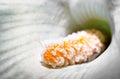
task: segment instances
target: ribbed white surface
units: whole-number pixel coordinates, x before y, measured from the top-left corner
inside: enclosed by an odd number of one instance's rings
[[[84,28],[88,26],[85,26],[86,21],[90,21],[89,20],[94,18],[95,19],[106,21],[110,26],[111,30],[112,28],[112,33],[114,28],[113,19],[111,17],[110,12],[109,8],[110,9],[108,5],[109,5],[109,1],[105,0],[70,0],[70,5],[69,3],[71,15],[77,24],[81,26],[78,27],[85,27]],[[106,27],[108,29],[109,29],[108,26],[103,26]],[[102,26],[97,26],[100,27]],[[79,26],[75,26],[77,27]]]
[[[65,14],[64,8],[60,1],[52,0],[0,0],[0,79],[114,79],[119,79],[120,77],[120,69],[119,64],[120,66],[120,60],[119,55],[120,57],[120,51],[118,45],[117,47],[117,43],[120,41],[116,41],[116,39],[113,39],[111,44],[110,46],[102,55],[92,62],[87,64],[78,65],[70,66],[60,69],[50,69],[45,67],[40,64],[40,54],[43,48],[41,47],[40,40],[43,41],[48,44],[50,42],[59,38],[64,36],[65,34],[65,26],[69,25],[69,19],[68,14]],[[117,40],[119,40],[119,32],[120,34],[119,28],[120,24],[119,23],[119,13],[120,3],[116,1],[115,5],[117,5],[117,6],[113,13],[115,19],[116,27],[116,32],[115,36],[116,36]]]

